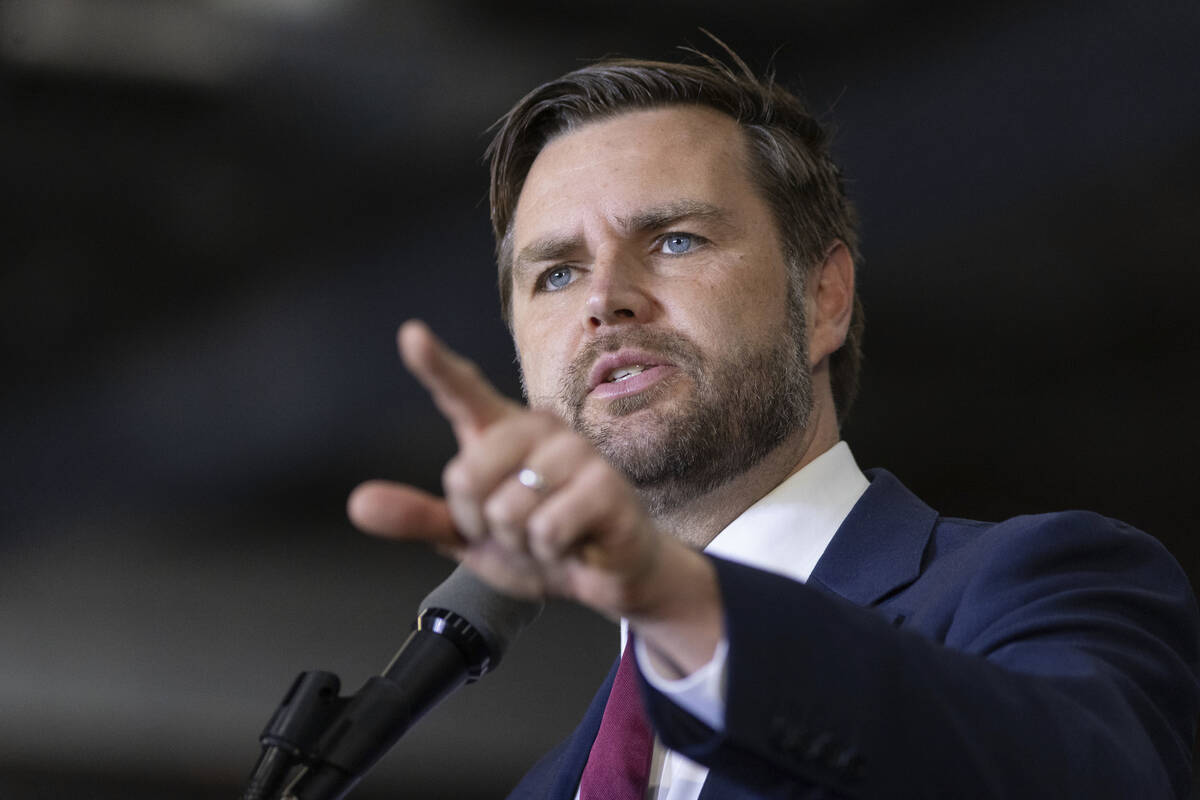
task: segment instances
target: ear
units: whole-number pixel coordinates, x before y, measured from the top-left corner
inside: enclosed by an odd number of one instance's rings
[[[807,292],[809,319],[809,354],[810,364],[814,369],[844,344],[849,327],[854,304],[855,274],[853,259],[848,248],[843,241],[837,240],[827,250],[822,264],[810,277],[810,285]]]

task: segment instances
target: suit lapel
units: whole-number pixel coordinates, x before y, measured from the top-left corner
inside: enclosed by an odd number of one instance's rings
[[[861,606],[871,605],[918,577],[927,544],[938,514],[903,486],[895,477],[885,470],[869,470],[871,484],[842,524],[814,569],[808,583],[827,590]]]

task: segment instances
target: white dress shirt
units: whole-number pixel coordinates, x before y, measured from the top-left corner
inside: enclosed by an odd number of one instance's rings
[[[840,442],[787,479],[737,517],[708,544],[706,553],[784,576],[805,583],[839,527],[869,485],[845,442]],[[655,671],[641,641],[635,643],[638,666],[648,682],[680,706],[716,730],[724,729],[724,679],[728,642],[723,638],[709,663],[692,674],[677,680],[665,679]],[[663,746],[656,737],[647,800],[697,800],[707,774],[706,768]],[[621,646],[623,651],[627,637],[627,625],[621,621]]]

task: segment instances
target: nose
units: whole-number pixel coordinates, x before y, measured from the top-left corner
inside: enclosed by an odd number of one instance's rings
[[[614,254],[598,256],[592,266],[591,279],[584,310],[584,325],[591,332],[595,332],[607,326],[649,321],[653,306],[638,265]]]

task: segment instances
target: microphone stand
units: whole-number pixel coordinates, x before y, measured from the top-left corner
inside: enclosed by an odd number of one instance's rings
[[[347,700],[338,696],[340,681],[334,673],[320,671],[305,671],[297,677],[260,735],[262,752],[243,791],[242,800],[275,800],[280,786],[295,766],[317,759],[317,742],[331,722],[346,706]]]
[[[381,675],[370,678],[353,697],[338,697],[339,679],[331,673],[315,671],[301,672],[260,736],[263,750],[243,793],[242,800],[342,800],[363,776],[425,712],[454,690],[486,673],[494,664],[483,637],[461,616],[445,609],[428,608],[420,613],[412,632]],[[299,770],[279,795],[275,793],[297,766]]]

